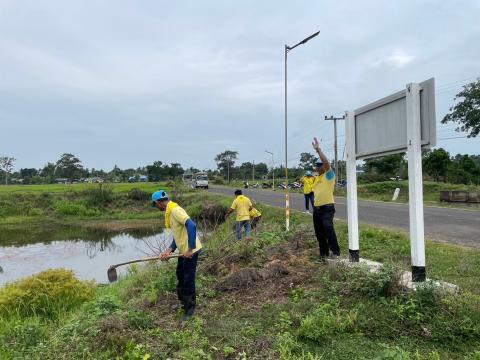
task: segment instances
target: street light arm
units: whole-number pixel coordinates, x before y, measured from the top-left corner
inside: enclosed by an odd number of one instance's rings
[[[319,35],[320,31],[317,32],[306,38],[300,42],[293,46],[292,47],[286,46],[286,50],[289,51],[300,45],[304,44],[313,38]]]

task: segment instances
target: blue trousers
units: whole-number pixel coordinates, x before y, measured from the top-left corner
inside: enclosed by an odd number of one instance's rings
[[[236,232],[237,240],[241,240],[242,236],[241,232],[243,226],[245,229],[245,237],[250,237],[251,231],[251,225],[249,220],[245,220],[243,221],[237,221],[236,224]]]
[[[308,194],[304,194],[305,200],[305,206],[306,210],[309,210],[309,201],[311,204],[313,210],[314,208],[314,193],[312,192]]]
[[[198,252],[193,255],[191,259],[180,257],[178,259],[176,271],[177,281],[178,279],[177,288],[184,296],[189,296],[195,294],[196,289],[195,284],[196,271],[198,259]]]

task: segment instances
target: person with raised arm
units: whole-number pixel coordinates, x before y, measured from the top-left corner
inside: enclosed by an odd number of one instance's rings
[[[333,220],[335,212],[334,200],[335,174],[326,156],[322,151],[319,142],[315,136],[312,146],[317,153],[320,159],[316,164],[316,171],[318,174],[313,181],[314,203],[313,220],[316,237],[319,244],[320,258],[325,261],[330,254],[334,257],[340,256],[340,251],[334,227]]]

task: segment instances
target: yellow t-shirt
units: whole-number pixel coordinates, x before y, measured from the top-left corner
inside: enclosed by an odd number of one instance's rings
[[[313,176],[307,177],[309,176],[303,176],[301,180],[303,183],[303,190],[304,194],[310,194],[313,190],[313,184],[315,179]]]
[[[179,206],[175,206],[171,211],[169,219],[170,223],[170,227],[176,244],[180,254],[183,254],[188,251],[188,235],[187,230],[185,226],[186,221],[190,218],[184,209]],[[191,251],[194,253],[198,251],[203,247],[197,235],[196,242],[196,247]]]
[[[334,197],[333,195],[335,183],[335,172],[331,168],[326,172],[320,176],[316,176],[313,184],[314,200],[314,206],[322,206],[328,204],[334,204]]]
[[[250,214],[249,216],[250,207],[252,207],[252,204],[249,198],[243,195],[240,195],[236,197],[231,206],[231,209],[236,210],[236,221],[241,221],[250,220]]]
[[[253,219],[261,216],[262,215],[260,211],[255,208],[252,207],[252,208],[249,213],[250,218]]]

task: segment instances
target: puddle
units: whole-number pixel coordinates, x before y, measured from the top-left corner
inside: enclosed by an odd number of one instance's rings
[[[9,234],[9,230],[0,229],[0,267],[4,271],[0,273],[0,285],[31,275],[50,268],[63,268],[73,270],[77,277],[84,280],[94,280],[100,283],[108,283],[107,270],[110,265],[123,262],[141,257],[150,256],[166,248],[171,242],[171,231],[160,232],[151,230],[116,234],[80,229],[67,228],[59,229],[42,229],[34,228]],[[123,275],[128,268],[124,266],[117,269],[118,274]]]

